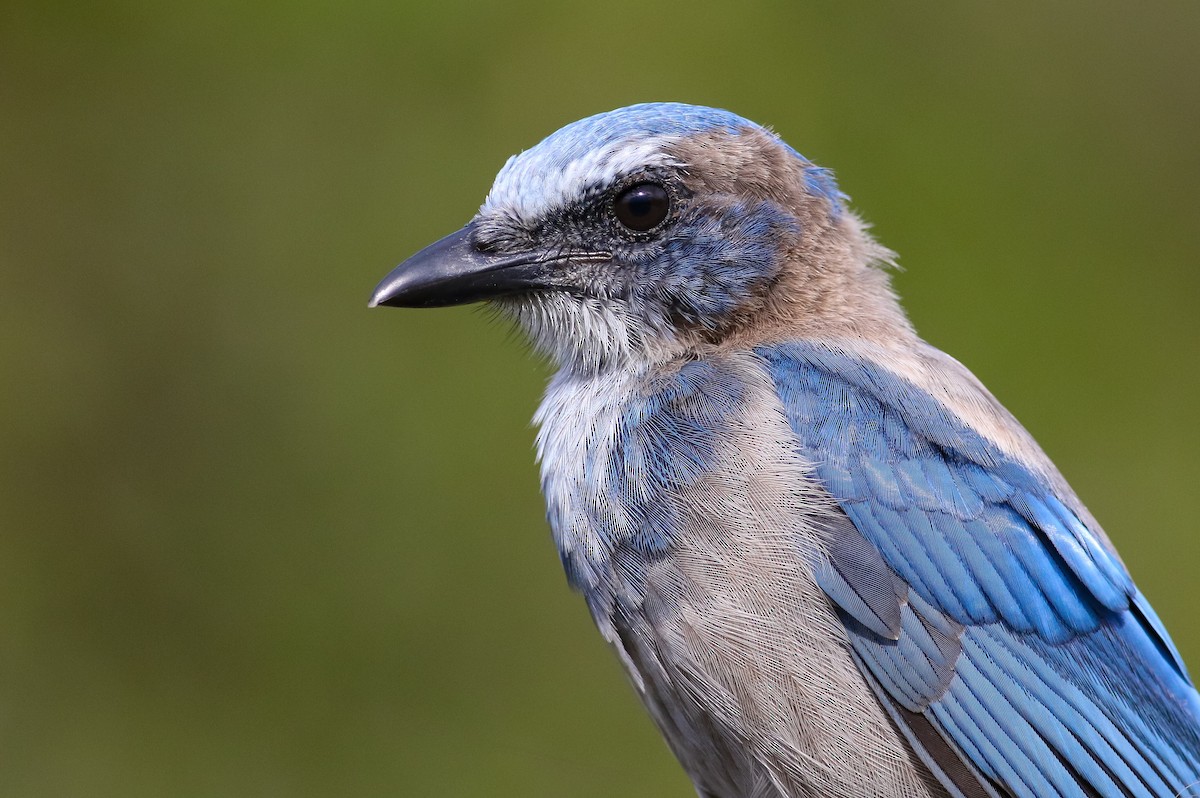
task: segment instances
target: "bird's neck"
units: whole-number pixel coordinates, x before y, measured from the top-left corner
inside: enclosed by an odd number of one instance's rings
[[[757,311],[725,338],[727,347],[746,348],[789,340],[855,339],[884,345],[916,346],[919,340],[892,287],[890,267],[894,265],[895,254],[876,242],[869,234],[864,223],[854,214],[846,211],[835,220],[809,219],[805,227],[808,231],[789,244],[779,276]]]

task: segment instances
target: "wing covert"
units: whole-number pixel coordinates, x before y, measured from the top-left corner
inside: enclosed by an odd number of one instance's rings
[[[863,541],[874,548],[866,569],[877,571],[876,555],[897,578],[899,621],[880,626],[882,599],[864,607],[836,580],[819,580],[841,615],[860,669],[909,742],[953,794],[970,795],[949,776],[961,765],[972,788],[996,796],[1173,796],[1183,794],[1200,779],[1200,702],[1163,627],[1106,541],[1086,526],[1072,496],[974,431],[930,394],[881,367],[831,349],[796,343],[760,348],[801,451]],[[861,545],[836,545],[854,536],[846,531],[832,538],[830,573],[855,573]],[[928,723],[945,745],[930,746]]]

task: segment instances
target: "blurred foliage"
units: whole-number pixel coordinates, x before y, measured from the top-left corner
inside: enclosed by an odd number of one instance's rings
[[[434,312],[366,311],[368,291],[401,258],[468,219],[505,158],[573,119],[636,101],[674,99],[729,108],[774,127],[810,158],[832,167],[882,240],[902,254],[898,286],[921,331],[974,369],[1039,438],[1107,529],[1194,667],[1200,667],[1195,581],[1200,549],[1191,503],[1200,480],[1200,224],[1200,3],[978,2],[659,4],[316,2],[13,2],[0,6],[0,719],[0,794],[26,796],[692,795],[564,580],[544,526],[528,423],[547,373],[503,327],[471,308]]]

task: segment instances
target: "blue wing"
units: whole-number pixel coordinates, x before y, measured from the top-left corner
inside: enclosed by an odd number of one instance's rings
[[[818,578],[844,620],[859,667],[916,751],[956,796],[1200,796],[1200,701],[1163,627],[1111,548],[1083,523],[1074,498],[973,431],[932,396],[879,367],[840,352],[794,342],[760,349],[803,452],[846,516],[831,525],[831,556]]]

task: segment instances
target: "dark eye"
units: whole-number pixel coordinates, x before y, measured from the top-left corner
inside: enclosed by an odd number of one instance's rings
[[[639,232],[646,232],[657,226],[667,217],[670,206],[670,198],[664,187],[656,183],[646,182],[636,184],[622,191],[614,200],[613,211],[620,223],[631,230]]]

